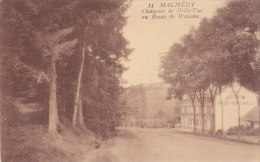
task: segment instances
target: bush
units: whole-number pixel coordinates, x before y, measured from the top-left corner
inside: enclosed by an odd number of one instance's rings
[[[258,129],[255,129],[249,126],[245,127],[247,126],[240,126],[240,134],[246,136],[258,136],[260,135],[260,131],[259,127]],[[227,135],[238,135],[238,126],[234,127],[231,127],[229,130],[228,128]]]
[[[219,128],[216,132],[216,136],[222,136],[223,135],[223,131],[220,129]]]

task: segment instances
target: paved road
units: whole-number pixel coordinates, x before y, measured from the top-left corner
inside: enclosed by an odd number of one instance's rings
[[[119,129],[120,132],[118,137],[108,142],[107,145],[98,150],[94,153],[90,154],[93,156],[89,156],[86,161],[101,162],[107,162],[111,161],[116,162],[162,162],[185,161],[260,161],[260,146],[254,145],[244,144],[212,138],[180,133],[171,129],[141,129],[133,128],[123,129]]]

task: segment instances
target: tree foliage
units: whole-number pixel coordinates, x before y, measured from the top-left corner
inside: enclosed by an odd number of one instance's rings
[[[210,19],[204,18],[200,23],[197,29],[192,28],[190,32],[184,36],[181,42],[173,44],[167,55],[162,58],[161,72],[160,75],[165,81],[172,85],[169,89],[170,95],[181,96],[184,94],[189,95],[191,91],[198,96],[199,93],[208,89],[210,91],[213,108],[213,122],[215,109],[214,106],[216,91],[224,85],[227,85],[237,80],[242,85],[255,91],[257,91],[259,86],[259,78],[257,77],[259,70],[257,65],[259,65],[259,54],[258,50],[259,46],[259,35],[259,21],[260,16],[259,7],[260,3],[256,0],[239,0],[237,1],[231,1],[224,7],[217,10],[217,14]],[[203,101],[198,97],[199,101]]]
[[[118,110],[118,98],[122,91],[120,84],[120,79],[125,69],[121,63],[122,59],[126,59],[132,50],[127,48],[128,43],[121,32],[126,23],[126,18],[124,14],[129,4],[121,0],[110,1],[78,0],[69,1],[51,0],[42,1],[38,0],[3,0],[1,3],[1,34],[1,68],[2,88],[4,93],[13,96],[21,94],[26,98],[30,97],[34,97],[36,101],[46,105],[50,97],[50,84],[51,80],[56,80],[56,89],[57,105],[58,114],[61,118],[72,119],[73,106],[77,82],[76,82],[80,67],[82,49],[85,43],[87,50],[85,51],[84,68],[82,75],[82,83],[81,90],[84,121],[87,127],[99,133],[109,130],[113,124],[114,116]],[[57,76],[49,76],[53,74],[53,67]],[[86,37],[84,37],[84,31],[86,31]],[[51,66],[52,61],[55,65]]]

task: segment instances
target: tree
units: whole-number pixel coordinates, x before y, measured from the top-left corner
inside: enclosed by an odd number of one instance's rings
[[[187,88],[194,91],[200,104],[202,109],[202,118],[204,118],[204,110],[205,92],[207,88],[209,90],[213,112],[212,116],[213,120],[213,135],[215,132],[215,99],[218,88],[221,96],[222,86],[230,84],[233,85],[234,81],[237,81],[241,85],[245,86],[250,89],[257,90],[259,80],[257,80],[258,69],[259,60],[257,56],[257,49],[259,46],[259,42],[257,39],[257,33],[259,33],[259,21],[260,13],[258,10],[260,3],[256,0],[241,0],[237,1],[231,1],[224,7],[217,10],[217,15],[210,19],[204,18],[197,29],[192,28],[193,32],[185,35],[182,41],[182,46],[186,49],[184,50],[176,52],[183,54],[168,56],[163,59],[162,64],[163,71],[162,74],[164,80],[172,85],[173,92],[177,93],[178,84],[173,84],[170,82],[183,83],[183,81],[170,80],[173,78],[177,78],[177,74],[192,76],[191,82],[188,82],[189,88]],[[221,99],[222,115],[222,130],[223,128],[223,105]],[[239,89],[235,91],[232,85],[236,98],[238,97]],[[181,65],[179,60],[185,60],[190,61]],[[180,72],[178,65],[183,69],[187,68],[189,70]],[[238,110],[240,113],[240,106],[239,101],[237,98]],[[240,128],[240,116],[238,112],[238,121]],[[187,93],[184,89],[181,93]],[[190,73],[194,71],[194,75]]]
[[[74,30],[71,28],[59,28],[58,25],[57,20],[59,20],[60,8],[67,4],[60,4],[59,9],[54,10],[50,4],[46,15],[46,6],[49,4],[44,2],[39,3],[32,1],[4,1],[3,4],[5,10],[4,12],[6,20],[5,25],[11,28],[5,28],[7,33],[6,40],[14,41],[18,40],[20,44],[16,51],[10,51],[9,61],[13,60],[16,62],[13,68],[18,71],[18,74],[24,71],[32,78],[36,78],[37,82],[48,82],[49,86],[49,132],[53,134],[57,131],[57,126],[59,122],[58,115],[56,93],[57,86],[56,79],[57,76],[56,71],[56,61],[61,59],[65,55],[71,54],[75,45],[78,41],[74,40],[63,40]],[[13,37],[9,37],[12,31],[18,34]],[[13,44],[5,43],[6,47],[11,48]],[[52,15],[51,19],[46,17]],[[30,82],[26,83],[30,85]]]
[[[215,18],[209,19],[204,18],[201,22],[199,27],[195,32],[195,39],[198,44],[199,50],[200,48],[198,55],[199,59],[203,60],[201,66],[203,67],[198,74],[200,79],[204,81],[200,85],[204,84],[204,88],[208,90],[210,97],[212,108],[212,133],[215,134],[216,125],[215,112],[215,100],[218,88],[221,89],[222,85],[228,84],[230,82],[231,78],[229,74],[229,70],[227,67],[226,54],[222,52],[222,51],[217,33],[219,32],[219,22]],[[223,122],[223,106],[222,104],[222,124]],[[203,68],[204,73],[201,73]]]
[[[112,123],[115,114],[117,114],[118,104],[118,98],[122,90],[119,80],[122,74],[125,69],[122,65],[120,61],[127,58],[131,51],[127,47],[128,42],[126,40],[123,36],[121,31],[126,23],[126,19],[124,16],[124,12],[126,11],[128,4],[121,0],[115,1],[94,1],[91,0],[87,1],[79,1],[73,6],[77,18],[76,25],[79,30],[78,34],[79,38],[81,51],[79,53],[79,60],[81,63],[82,71],[78,70],[77,74],[82,74],[81,83],[79,87],[79,75],[77,77],[77,82],[75,85],[76,88],[74,102],[74,112],[77,111],[77,94],[81,95],[83,106],[83,114],[86,126],[90,127],[95,127],[95,125],[92,126],[93,121],[101,122],[96,124],[108,125]],[[84,56],[85,60],[82,60],[84,46],[86,48]],[[75,114],[71,121],[76,121],[77,116]],[[80,67],[76,65],[76,68],[81,69]],[[92,113],[98,113],[96,114],[91,116]]]
[[[35,96],[42,96],[34,102],[41,102],[41,100],[49,100],[49,129],[52,134],[56,133],[58,123],[68,119],[74,121],[75,125],[84,125],[88,128],[99,133],[103,133],[102,129],[109,129],[113,127],[113,122],[119,109],[118,99],[123,90],[120,84],[120,78],[125,69],[121,62],[122,59],[126,59],[131,52],[127,47],[128,43],[122,33],[122,29],[126,23],[126,17],[123,15],[129,5],[122,0],[108,1],[83,0],[81,1],[75,0],[71,1],[48,0],[44,1],[36,0],[14,0],[10,1],[4,0],[1,4],[1,9],[3,15],[1,18],[1,27],[5,30],[1,34],[1,50],[4,54],[1,58],[6,59],[4,63],[1,59],[1,66],[4,69],[1,74],[4,78],[5,92],[13,91],[9,95],[15,95],[21,92],[26,92],[25,97],[29,97],[31,89],[36,92]],[[76,117],[72,114],[75,109]],[[42,88],[35,88],[40,84]],[[58,121],[60,116],[62,116],[62,120]],[[37,86],[31,86],[32,83]]]
[[[256,39],[256,35],[258,23],[254,20],[260,17],[256,6],[259,6],[259,2],[255,1],[248,1],[242,0],[240,1],[230,1],[226,7],[219,9],[217,15],[210,19],[203,19],[200,24],[199,28],[195,32],[195,38],[197,45],[199,58],[204,60],[203,66],[205,66],[207,71],[200,76],[200,79],[205,78],[206,84],[201,81],[201,85],[203,84],[209,89],[213,110],[213,135],[215,131],[215,98],[218,87],[220,90],[223,85],[231,83],[235,80],[239,80],[239,83],[251,89],[256,86],[256,79],[254,79],[256,74],[252,68],[252,66],[258,43]],[[239,101],[238,104],[238,113],[240,109]],[[238,95],[238,90],[234,95]],[[240,120],[240,115],[238,115],[238,120]],[[222,115],[223,113],[223,104],[222,106]],[[239,11],[243,8],[243,12]],[[234,16],[235,21],[232,20]]]
[[[85,28],[84,35],[84,39],[82,53],[82,59],[79,72],[77,83],[76,93],[75,98],[74,109],[72,120],[72,125],[74,126],[76,125],[76,121],[80,126],[84,127],[83,117],[82,110],[82,103],[80,95],[81,84],[82,80],[82,76],[84,65],[85,58],[86,42],[86,30]]]
[[[162,57],[161,62],[162,62],[161,66],[160,77],[164,79],[167,84],[168,82],[171,86],[168,91],[169,95],[174,95],[175,98],[181,98],[185,94],[190,98],[192,105],[194,113],[193,122],[194,120],[194,132],[195,134],[197,130],[196,127],[196,116],[195,97],[196,91],[193,86],[193,80],[195,76],[195,72],[193,68],[192,67],[192,63],[186,49],[188,48],[185,45],[176,43],[172,46],[170,50],[166,56]]]
[[[248,88],[256,91],[257,84],[258,86],[256,69],[254,69],[252,65],[254,64],[256,56],[257,49],[259,45],[259,41],[257,39],[257,32],[259,32],[259,21],[254,21],[260,18],[260,14],[258,9],[259,1],[251,0],[253,1],[241,0],[239,1],[232,1],[226,6],[218,10],[217,14],[214,18],[218,25],[219,30],[216,34],[218,40],[218,44],[222,51],[222,52],[226,54],[227,65],[232,79],[229,79],[231,83],[232,88],[237,100],[238,110],[238,134],[240,137],[240,106],[239,101],[237,97],[239,92],[239,88],[235,90],[233,82],[238,81],[240,85],[242,85]]]
[[[57,85],[56,80],[57,76],[56,71],[56,63],[57,59],[61,59],[62,58],[62,54],[71,54],[73,49],[77,43],[77,39],[60,43],[60,40],[69,35],[74,30],[71,28],[67,28],[69,29],[65,29],[59,30],[55,32],[43,32],[45,33],[40,32],[38,33],[38,37],[37,39],[40,47],[41,46],[42,47],[42,51],[45,56],[51,58],[49,58],[50,66],[48,75],[50,79],[49,84],[50,84],[49,111],[49,132],[54,134],[57,130],[57,126],[59,122],[58,116],[57,101]]]
[[[122,105],[120,109],[120,114],[122,114],[122,121],[126,123],[128,118],[133,117],[137,122],[137,124],[144,124],[143,119],[145,118],[146,100],[146,90],[143,84],[139,84],[141,85],[131,86],[127,88],[126,88],[120,97],[120,102],[121,100]]]

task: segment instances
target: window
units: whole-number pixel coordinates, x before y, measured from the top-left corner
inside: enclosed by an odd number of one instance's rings
[[[193,125],[193,120],[191,119],[188,120],[189,124],[189,125]]]
[[[183,124],[186,125],[187,123],[185,118],[183,118]]]
[[[199,118],[197,121],[197,126],[200,126],[201,124],[201,122]]]
[[[184,118],[182,118],[182,121],[183,125],[186,125],[186,119]]]

